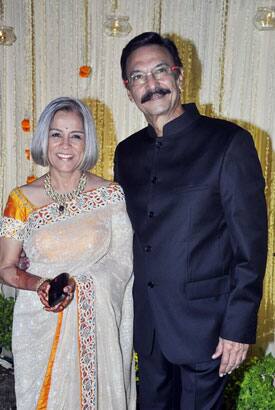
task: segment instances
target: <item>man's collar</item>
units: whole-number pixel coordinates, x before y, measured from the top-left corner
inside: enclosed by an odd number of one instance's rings
[[[163,129],[163,135],[161,138],[170,137],[175,134],[179,134],[192,124],[200,115],[198,109],[194,103],[189,103],[182,106],[184,111],[181,115],[167,123]],[[158,138],[154,129],[149,123],[148,126],[148,133],[150,137],[154,138]]]

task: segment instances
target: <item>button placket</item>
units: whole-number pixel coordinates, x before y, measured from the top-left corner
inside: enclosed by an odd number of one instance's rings
[[[155,185],[159,182],[159,178],[158,177],[155,173],[156,169],[156,165],[158,158],[158,153],[163,144],[162,141],[158,140],[155,143],[155,153],[153,159],[151,175],[151,185]],[[147,245],[143,248],[146,253],[150,253],[152,251],[152,247],[151,245]],[[153,187],[152,187],[149,198],[148,203],[148,208],[150,209],[150,203],[152,203],[152,199]],[[148,210],[148,216],[149,218],[153,218],[155,216],[155,212],[153,210]],[[154,287],[154,283],[152,282],[148,282],[148,286],[150,287]]]
[[[151,183],[155,185],[156,184],[160,181],[159,180],[158,175],[157,177],[155,170],[156,172],[156,164],[158,160],[158,155],[159,151],[163,144],[163,142],[158,139],[155,143],[155,152],[153,158],[152,170],[151,177]]]

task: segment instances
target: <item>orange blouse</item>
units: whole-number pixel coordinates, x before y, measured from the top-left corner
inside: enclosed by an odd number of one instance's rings
[[[18,220],[25,223],[29,215],[35,208],[23,193],[20,188],[16,187],[10,194],[4,211],[4,217],[12,218]]]

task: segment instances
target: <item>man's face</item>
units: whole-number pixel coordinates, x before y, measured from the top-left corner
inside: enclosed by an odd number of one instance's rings
[[[127,85],[127,92],[131,101],[134,101],[137,106],[144,114],[147,119],[156,116],[172,116],[181,107],[180,96],[180,83],[182,79],[182,70],[179,68],[163,75],[158,79],[154,76],[154,72],[158,71],[158,67],[172,67],[175,65],[172,57],[168,51],[163,47],[158,45],[151,45],[141,47],[131,53],[127,60],[126,71],[128,79],[137,73],[138,76],[140,72],[149,74],[145,79],[144,85],[136,81],[132,82]]]

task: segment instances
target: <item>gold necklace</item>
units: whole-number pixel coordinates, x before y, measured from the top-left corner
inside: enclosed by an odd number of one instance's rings
[[[75,199],[83,192],[84,192],[87,182],[87,177],[85,173],[83,171],[80,178],[77,186],[73,191],[65,193],[60,193],[55,190],[51,183],[51,179],[49,173],[46,174],[44,181],[44,188],[46,193],[52,200],[58,204],[58,208],[61,213],[63,213],[66,207],[66,204],[74,199]]]

